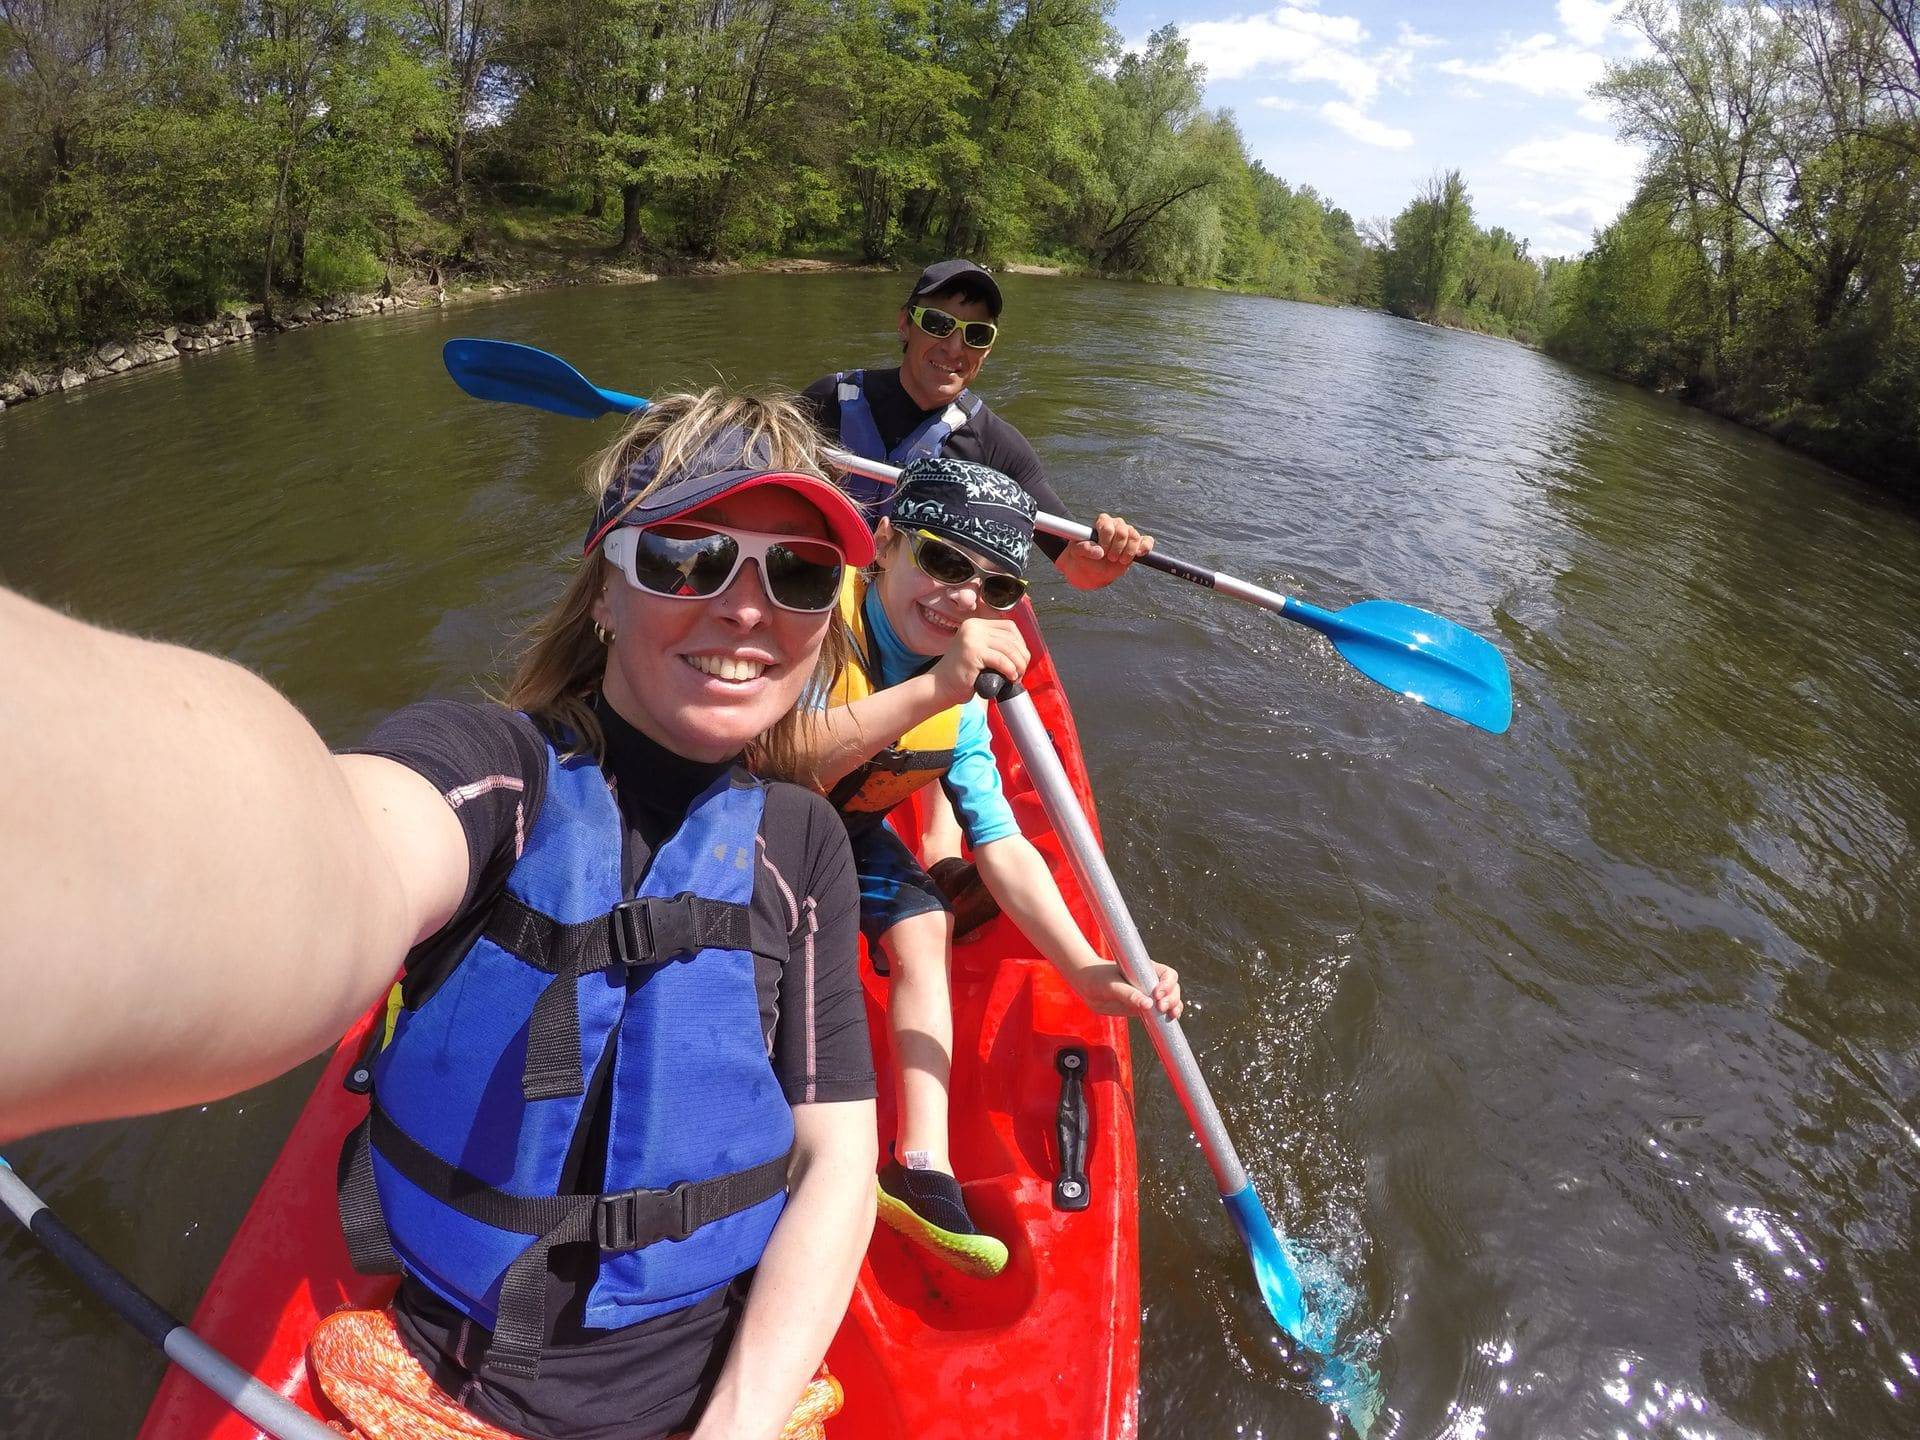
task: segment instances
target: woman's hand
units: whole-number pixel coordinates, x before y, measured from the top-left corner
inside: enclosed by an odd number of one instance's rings
[[[1063,577],[1076,588],[1086,590],[1102,588],[1120,577],[1137,557],[1153,550],[1154,540],[1123,519],[1103,512],[1095,519],[1092,540],[1070,543],[1055,562]]]
[[[1185,1009],[1178,974],[1172,967],[1155,962],[1157,980],[1151,996],[1134,987],[1127,979],[1120,966],[1112,962],[1102,961],[1075,971],[1072,977],[1073,986],[1088,1006],[1097,1013],[1118,1016],[1140,1015],[1143,1019],[1156,1010],[1178,1020]]]
[[[943,709],[973,698],[975,683],[983,670],[991,669],[1011,679],[1019,679],[1031,661],[1028,646],[1013,621],[976,617],[962,623],[945,653],[930,672]]]

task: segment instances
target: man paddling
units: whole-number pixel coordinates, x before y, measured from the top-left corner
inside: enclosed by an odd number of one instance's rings
[[[896,466],[938,455],[982,463],[1012,477],[1050,514],[1069,514],[1047,481],[1040,459],[1020,432],[989,409],[969,388],[996,341],[1003,297],[991,274],[971,261],[955,258],[929,265],[919,276],[896,317],[903,355],[897,368],[841,371],[813,383],[801,394],[801,405],[845,450]],[[1102,512],[1092,526],[1096,539],[1071,544],[1051,536],[1034,537],[1068,582],[1079,589],[1098,589],[1115,581],[1154,541],[1121,518]],[[848,488],[883,515],[886,491],[872,482],[848,476]]]
[[[991,411],[969,388],[997,338],[1003,296],[990,273],[972,261],[951,257],[923,269],[898,312],[896,327],[903,348],[899,367],[843,371],[819,379],[802,393],[799,406],[847,451],[898,467],[938,456],[984,464],[1015,480],[1045,513],[1069,514],[1047,481],[1039,458],[1019,431]],[[999,912],[972,865],[960,858],[961,830],[949,804],[937,798],[928,805],[921,851],[930,872],[954,909],[956,933],[963,936]],[[1033,537],[1071,586],[1089,591],[1113,583],[1154,541],[1121,518],[1102,512],[1093,524],[1094,540],[1069,543],[1053,536]],[[889,487],[849,474],[842,481],[876,523],[889,512]]]

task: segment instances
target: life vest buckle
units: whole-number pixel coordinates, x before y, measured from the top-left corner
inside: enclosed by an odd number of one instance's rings
[[[685,1240],[696,1229],[690,1199],[693,1192],[684,1180],[667,1190],[637,1189],[598,1197],[593,1218],[593,1238],[602,1252],[622,1252],[638,1249],[664,1239]]]
[[[696,903],[697,897],[687,892],[670,898],[644,897],[618,903],[610,913],[612,949],[620,963],[629,968],[655,964],[699,950],[705,944]]]

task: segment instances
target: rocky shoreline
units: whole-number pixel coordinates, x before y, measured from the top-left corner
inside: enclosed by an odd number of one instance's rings
[[[48,368],[22,368],[0,379],[0,411],[44,395],[67,392],[118,374],[247,341],[259,334],[282,332],[369,315],[447,303],[445,289],[437,289],[420,298],[396,294],[366,295],[297,302],[271,318],[262,307],[236,308],[208,322],[171,325],[140,331],[125,339],[104,341],[83,355]]]
[[[252,340],[257,335],[279,333],[369,316],[489,299],[523,291],[582,284],[642,283],[658,278],[652,271],[602,266],[592,273],[481,280],[449,288],[438,284],[414,284],[373,293],[292,302],[271,315],[262,306],[234,307],[212,320],[147,328],[122,339],[110,339],[57,363],[22,367],[0,376],[0,413],[44,395],[68,392],[95,381]]]

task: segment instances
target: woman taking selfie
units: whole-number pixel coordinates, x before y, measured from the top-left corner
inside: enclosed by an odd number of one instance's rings
[[[0,756],[11,779],[0,802],[0,987],[21,1026],[0,1055],[0,1137],[199,1102],[263,1082],[322,1050],[402,976],[372,1077],[371,1115],[344,1156],[342,1208],[356,1260],[397,1265],[403,1279],[390,1310],[341,1312],[321,1324],[308,1358],[321,1387],[365,1436],[770,1437],[780,1434],[840,1322],[871,1224],[875,1091],[856,967],[858,894],[842,824],[794,775],[797,711],[838,673],[841,643],[829,633],[844,566],[868,563],[873,545],[858,510],[821,475],[809,427],[789,406],[711,393],[657,402],[596,463],[584,559],[511,679],[504,706],[427,701],[391,715],[356,753],[333,756],[299,713],[254,675],[208,655],[95,629],[0,590]]]

